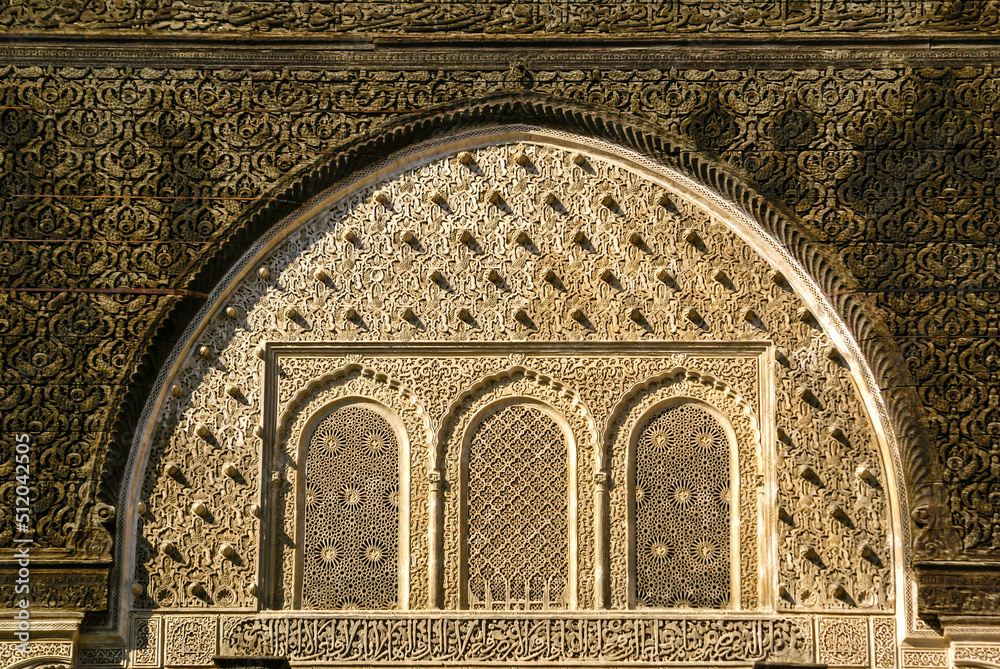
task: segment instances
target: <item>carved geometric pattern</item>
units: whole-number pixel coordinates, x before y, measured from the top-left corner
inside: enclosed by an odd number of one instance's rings
[[[426,573],[428,556],[427,533],[427,463],[430,434],[425,412],[416,397],[393,379],[366,367],[340,359],[324,365],[324,359],[311,358],[290,358],[282,363],[282,371],[292,377],[304,377],[296,395],[284,399],[285,410],[279,418],[271,465],[278,482],[274,524],[270,535],[277,554],[272,572],[266,576],[271,606],[290,609],[296,599],[294,578],[298,556],[304,554],[303,547],[293,539],[297,534],[296,517],[308,511],[297,507],[299,485],[304,499],[305,486],[299,475],[299,445],[309,438],[310,419],[333,403],[368,401],[386,407],[404,426],[410,451],[409,501],[408,514],[411,519],[409,558],[401,563],[404,568],[409,563],[415,576],[408,582],[410,608],[425,608],[427,604],[427,579],[419,576]],[[402,512],[404,507],[400,504],[401,525],[406,525]],[[406,556],[405,545],[401,555]]]
[[[148,618],[142,617],[136,617],[131,621],[130,658],[130,665],[138,667],[156,667],[160,661],[160,637],[161,619],[157,617]]]
[[[8,668],[20,665],[34,669],[39,669],[36,665],[26,661],[36,658],[45,658],[38,661],[45,662],[50,658],[65,658],[67,668],[73,656],[74,643],[70,641],[45,641],[39,640],[29,642],[26,650],[21,642],[13,641],[0,641],[0,667]],[[58,667],[63,663],[57,663]]]
[[[524,610],[564,608],[568,575],[569,533],[568,500],[568,444],[563,430],[546,411],[532,405],[514,404],[499,408],[476,425],[469,441],[466,508],[467,520],[467,604],[469,608]]]
[[[461,416],[477,415],[477,410],[460,409],[466,400],[453,400],[454,388],[470,388],[475,407],[488,407],[493,400],[538,393],[567,417],[576,434],[588,434],[590,420],[602,425],[610,419],[621,396],[631,397],[642,379],[658,378],[683,362],[734,381],[735,386],[755,399],[759,382],[756,355],[738,357],[657,355],[660,345],[630,346],[630,352],[607,353],[603,344],[575,344],[560,355],[499,354],[491,344],[491,354],[477,356],[475,365],[464,364],[468,357],[468,345],[436,344],[434,354],[426,343],[417,346],[423,355],[409,355],[406,345],[328,344],[298,353],[297,344],[281,355],[276,375],[281,379],[276,403],[285,407],[279,426],[274,465],[284,482],[279,489],[279,525],[289,537],[295,532],[289,519],[294,512],[295,447],[301,440],[309,415],[351,396],[373,398],[400,416],[410,435],[411,463],[410,608],[425,608],[427,579],[427,445],[431,439],[426,417],[444,414],[462,422]],[[754,412],[749,407],[737,409],[728,395],[680,382],[670,386],[679,393],[699,397],[737,415],[733,420],[740,443],[748,444],[752,454],[757,439],[745,414]],[[592,484],[591,453],[587,440],[577,444],[579,480],[582,489]],[[286,550],[282,565],[276,572],[277,580],[283,582],[285,608],[292,595],[293,550]],[[512,359],[535,369],[529,375],[545,382],[540,385],[510,381]],[[747,561],[755,563],[756,520],[747,521]],[[567,390],[556,377],[580,386],[579,399],[573,404],[566,401]],[[588,602],[587,568],[580,571],[581,602]],[[754,593],[757,568],[746,570],[746,588]],[[588,523],[579,523],[581,546],[589,546]],[[579,514],[587,518],[591,507],[584,495]],[[529,349],[531,345],[509,344],[503,348],[512,351]],[[459,453],[463,429],[458,429],[453,453]],[[449,481],[459,482],[456,454],[456,468],[447,475]],[[747,519],[758,517],[751,497]],[[446,556],[457,556],[458,544],[446,549]],[[587,551],[580,551],[580,564],[589,564]],[[743,459],[744,466],[757,466],[754,458]],[[624,524],[624,508],[613,515]],[[742,344],[726,346],[742,350]],[[626,489],[620,484],[612,493]],[[455,535],[448,533],[446,543]]]
[[[902,649],[902,666],[905,669],[940,669],[949,667],[949,651],[945,650]],[[960,647],[956,647],[956,657],[960,652]]]
[[[126,658],[126,648],[102,647],[80,647],[78,653],[78,666],[92,668],[103,667],[121,667],[125,666]]]
[[[318,424],[311,437],[306,463],[302,602],[305,609],[394,609],[398,598],[397,560],[399,531],[398,489],[399,445],[392,427],[381,414],[364,405],[348,405],[336,409]]]
[[[751,385],[748,389],[749,398],[745,398],[732,387],[705,372],[676,367],[666,373],[651,376],[629,388],[611,410],[614,417],[607,432],[613,480],[627,481],[633,478],[629,471],[629,437],[637,432],[640,419],[664,403],[695,399],[717,408],[730,422],[736,435],[737,449],[738,487],[729,491],[729,512],[735,514],[739,524],[738,543],[733,552],[740,558],[732,566],[739,569],[739,591],[730,594],[731,603],[742,608],[757,608],[759,601],[760,567],[758,560],[758,534],[761,520],[754,491],[762,474],[761,437],[756,397],[758,391]],[[643,547],[636,541],[629,541],[627,527],[635,521],[627,506],[625,486],[615,486],[611,492],[611,587],[613,608],[627,608],[632,597],[630,590],[637,590],[627,565],[638,560],[626,556],[636,555]],[[757,360],[746,357],[729,361],[730,374],[747,379],[757,379]],[[699,368],[710,369],[715,366],[700,360]]]
[[[724,608],[730,600],[731,561],[730,466],[730,441],[719,421],[697,404],[687,403],[661,410],[641,427],[635,447],[635,498],[636,604],[647,607]]]
[[[1000,644],[966,644],[960,645],[956,644],[955,649],[955,660],[972,660],[995,665],[1000,665]]]
[[[868,664],[868,630],[867,620],[862,617],[820,617],[818,623],[818,631],[817,642],[819,653],[819,661],[824,664],[839,666],[863,666]]]
[[[697,136],[725,162],[745,171],[765,192],[809,194],[789,199],[810,233],[844,258],[864,290],[872,290],[901,346],[931,416],[928,424],[942,447],[951,511],[969,550],[995,550],[998,536],[987,428],[996,415],[995,308],[991,292],[954,295],[934,287],[996,286],[991,254],[980,247],[996,235],[997,212],[991,188],[997,176],[989,161],[997,136],[981,119],[994,113],[993,74],[978,63],[961,68],[830,63],[829,69],[785,64],[770,70],[721,65],[672,69],[658,61],[632,69],[623,63],[597,87],[586,82],[608,72],[575,67],[519,72],[541,95],[588,100],[607,109],[636,110],[681,137]],[[104,193],[129,199],[95,207],[81,201],[24,198],[4,212],[6,229],[40,235],[34,242],[4,244],[15,260],[4,266],[12,285],[39,285],[42,275],[70,285],[184,285],[204,256],[196,245],[228,234],[239,207],[208,201],[178,211],[164,201],[121,194],[219,193],[250,180],[261,194],[289,164],[303,165],[330,132],[348,134],[371,127],[371,113],[466,96],[492,74],[447,67],[434,72],[364,71],[339,78],[340,70],[268,69],[252,58],[256,75],[228,113],[215,113],[215,99],[233,91],[226,68],[184,66],[159,69],[156,77],[133,77],[117,65],[84,71],[52,66],[10,68],[5,132],[14,157],[5,163],[5,193]],[[64,481],[39,528],[45,543],[81,551],[95,489],[88,484],[105,463],[113,473],[124,459],[114,443],[109,406],[116,406],[150,332],[174,304],[173,296],[108,300],[104,295],[4,295],[4,334],[24,339],[8,357],[11,417],[58,427],[42,437],[53,480]],[[881,11],[907,11],[906,22],[949,31],[966,31],[994,13],[988,3],[867,3],[871,14],[818,2],[780,21],[781,31],[803,20],[809,25],[883,26]],[[38,2],[13,5],[4,25],[96,26],[121,17],[97,12],[91,18]],[[28,400],[36,384],[67,375],[80,380],[66,405]],[[716,94],[722,118],[735,122],[713,136],[691,110]],[[265,99],[272,100],[266,122],[276,131],[256,134],[230,131]],[[89,96],[141,103],[126,114],[58,102]],[[987,163],[935,159],[906,147],[962,147]],[[148,4],[131,16],[154,29],[172,30],[181,25]],[[356,115],[331,113],[346,90],[370,90]],[[710,8],[684,2],[693,11],[745,22],[740,29],[754,29],[755,22],[716,3]],[[191,156],[215,155],[219,166],[189,173],[179,167]],[[32,350],[45,347],[58,365],[32,366]],[[278,170],[256,163],[258,155],[283,155],[287,161]],[[883,181],[899,198],[871,199],[858,194],[878,191]],[[880,289],[903,285],[930,288],[923,293],[891,294]],[[43,172],[40,167],[56,155],[66,159],[59,169]],[[258,31],[271,17],[258,17],[255,22],[230,24]],[[714,32],[721,23],[698,21],[689,28]],[[62,330],[89,336],[56,340],[50,335]],[[128,162],[107,158],[127,145]],[[943,205],[952,192],[961,204],[954,210]],[[925,159],[920,169],[907,169],[908,161]],[[334,116],[340,125],[311,122]],[[51,122],[54,135],[35,131]],[[794,99],[773,91],[801,91]],[[940,134],[939,128],[957,127],[955,134]],[[53,105],[42,115],[32,105]],[[226,133],[213,135],[216,124],[227,127]],[[965,337],[944,336],[958,327]],[[143,169],[127,169],[135,157]],[[399,96],[376,93],[396,89]]]
[[[217,618],[210,616],[170,616],[165,618],[164,662],[165,666],[203,666],[212,664],[212,657],[217,654]]]
[[[540,574],[543,592],[551,599],[546,603],[539,600],[521,608],[555,607],[560,606],[587,608],[592,607],[594,538],[592,504],[576,504],[575,500],[592,500],[593,477],[585,465],[592,462],[597,437],[592,416],[577,394],[557,380],[520,367],[508,368],[499,373],[486,375],[458,394],[449,410],[441,432],[441,451],[436,456],[437,461],[443,460],[445,480],[453,485],[462,480],[461,462],[465,435],[473,433],[472,425],[485,409],[499,402],[505,403],[530,401],[547,406],[569,424],[566,432],[559,430],[562,446],[550,444],[546,463],[547,467],[564,467],[555,480],[545,481],[541,491],[549,490],[548,499],[554,515],[560,507],[555,505],[558,498],[565,500],[561,506],[567,536],[576,538],[576,551],[562,550],[563,564],[570,563],[565,572],[554,559],[560,552],[553,546],[543,558],[552,562],[553,570]],[[469,591],[461,575],[463,559],[462,552],[471,546],[460,541],[463,518],[459,503],[453,496],[447,496],[445,509],[444,572],[445,602],[448,609],[464,606],[462,597]],[[569,476],[566,436],[571,434],[576,448],[577,475],[574,481]],[[544,414],[543,424],[547,432],[556,427],[551,418]],[[520,446],[526,455],[530,452],[532,441]],[[575,565],[578,578],[575,584],[571,579]],[[507,499],[500,508],[519,502]],[[545,582],[551,577],[549,592],[545,593]],[[556,545],[563,540],[558,534],[553,537]],[[575,517],[568,512],[567,507],[577,509]],[[561,461],[556,453],[561,449],[564,455]],[[539,442],[537,447],[543,450],[547,446]],[[556,579],[560,573],[563,579],[561,584]]]

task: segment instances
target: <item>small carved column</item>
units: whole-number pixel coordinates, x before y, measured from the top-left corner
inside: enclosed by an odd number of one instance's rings
[[[611,477],[608,471],[601,469],[594,474],[595,494],[595,502],[594,506],[596,549],[595,578],[595,608],[600,609],[607,609],[611,606],[610,585],[610,502]]]
[[[444,533],[444,480],[440,470],[436,469],[429,472],[429,542],[428,568],[429,576],[429,607],[439,609],[444,607],[443,541]]]
[[[285,481],[281,471],[272,471],[266,491],[265,503],[267,523],[267,534],[268,540],[266,544],[267,555],[265,564],[269,563],[277,567],[264,574],[267,585],[266,595],[267,599],[265,606],[276,608],[281,608],[290,602],[284,602],[284,596],[289,596],[295,599],[301,591],[301,580],[295,581],[296,585],[291,593],[283,593],[283,580],[281,572],[283,563],[281,538],[284,532],[281,522],[279,507],[279,496]],[[300,578],[297,573],[293,578]],[[296,537],[292,537],[294,543]]]

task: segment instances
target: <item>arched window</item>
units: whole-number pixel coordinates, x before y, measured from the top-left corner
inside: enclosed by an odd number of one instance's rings
[[[632,471],[634,546],[634,591],[636,606],[666,608],[726,608],[732,601],[733,526],[731,494],[733,464],[731,439],[720,420],[704,406],[694,402],[685,402],[656,410],[639,425],[633,441],[634,461]]]
[[[565,430],[547,408],[532,404],[507,404],[489,413],[472,425],[465,452],[462,537],[463,551],[462,606],[469,608],[527,610],[565,608],[571,602],[570,537],[570,441]]]
[[[372,403],[358,402],[339,406],[318,422],[309,439],[305,462],[305,484],[300,506],[304,509],[302,526],[301,602],[304,609],[397,609],[399,585],[398,566],[400,523],[398,478],[399,474],[400,438],[390,421],[390,412]]]

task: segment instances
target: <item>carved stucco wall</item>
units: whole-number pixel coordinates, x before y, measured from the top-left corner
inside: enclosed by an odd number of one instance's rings
[[[890,504],[896,463],[881,461],[887,445],[866,414],[863,379],[824,331],[818,309],[793,291],[800,278],[782,275],[737,233],[711,203],[674,182],[653,179],[607,150],[567,143],[565,136],[518,130],[473,133],[426,159],[410,158],[362,186],[318,202],[286,232],[246,258],[171,368],[157,413],[149,416],[148,464],[130,502],[139,504],[134,572],[124,572],[124,610],[186,609],[188,614],[140,615],[144,630],[163,630],[163,652],[147,662],[200,667],[214,652],[284,655],[298,661],[402,661],[417,657],[437,663],[538,660],[533,652],[495,646],[489,639],[515,634],[545,645],[548,659],[588,665],[601,658],[637,662],[780,659],[808,661],[825,652],[840,665],[868,666],[869,627],[888,621],[888,644],[896,642],[891,617],[818,617],[819,640],[802,612],[892,613],[897,599],[898,530]],[[594,516],[595,488],[619,481],[611,496],[611,606],[625,606],[624,443],[640,416],[666,399],[692,397],[715,407],[731,422],[739,445],[740,609],[777,608],[783,615],[765,623],[732,613],[724,620],[568,618],[555,627],[487,617],[457,622],[439,613],[434,622],[318,616],[264,620],[251,614],[274,588],[277,606],[289,606],[293,548],[278,548],[275,574],[257,569],[261,549],[280,535],[267,532],[268,519],[281,519],[285,536],[294,534],[297,445],[320,408],[351,395],[366,397],[394,410],[409,435],[410,608],[426,608],[428,505],[435,471],[455,487],[457,442],[477,410],[500,398],[533,397],[562,414],[577,441],[579,509],[579,606],[594,607]],[[454,608],[457,508],[449,495],[444,509],[444,604]],[[328,648],[310,641],[326,634],[342,640]],[[590,640],[582,651],[570,640],[579,634]],[[451,631],[471,641],[452,646]],[[231,614],[191,616],[192,610]]]
[[[928,414],[928,435],[940,448],[940,460],[918,463],[928,477],[943,477],[951,518],[967,551],[988,554],[995,549],[995,465],[989,440],[994,406],[995,257],[995,132],[990,119],[997,100],[992,66],[917,54],[859,61],[822,53],[827,69],[764,60],[751,71],[721,59],[712,66],[667,58],[623,67],[597,57],[490,69],[442,57],[412,59],[422,70],[388,69],[380,58],[330,58],[341,70],[326,73],[236,60],[237,68],[171,67],[168,56],[139,52],[132,70],[99,53],[94,67],[29,65],[64,58],[63,51],[34,55],[7,50],[6,57],[26,64],[3,68],[3,186],[9,204],[0,217],[8,236],[2,257],[8,293],[1,298],[6,346],[5,434],[32,432],[46,480],[52,481],[36,504],[39,543],[56,555],[90,558],[110,555],[109,522],[135,413],[150,379],[148,372],[130,377],[179,330],[169,319],[157,346],[147,344],[168,315],[191,313],[183,292],[200,267],[258,198],[315,162],[322,151],[428,104],[501,91],[574,100],[643,118],[729,166],[789,208],[814,238],[845,262],[890,329],[870,333],[873,340],[895,338],[909,369],[886,389],[889,397],[913,394]],[[49,602],[103,608],[103,577],[73,573],[54,572],[38,585]],[[990,609],[988,592],[942,581],[933,599],[939,607]]]
[[[447,2],[419,3],[396,0],[381,0],[341,4],[323,0],[294,3],[266,2],[220,4],[186,0],[158,0],[143,3],[111,2],[80,4],[55,4],[41,0],[26,0],[0,10],[0,27],[8,31],[29,33],[129,33],[139,30],[172,34],[260,33],[306,35],[381,35],[443,33],[500,36],[601,34],[647,36],[790,34],[796,37],[833,34],[864,35],[891,32],[922,35],[975,32],[996,33],[1000,19],[996,4],[987,0],[966,0],[961,2],[856,0],[839,6],[814,0],[806,2],[765,2],[750,4],[728,0],[708,3],[683,0],[660,2],[637,0],[623,3],[587,3],[532,0],[513,2]]]

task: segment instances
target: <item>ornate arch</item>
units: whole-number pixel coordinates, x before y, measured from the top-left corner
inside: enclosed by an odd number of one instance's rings
[[[587,419],[588,435],[593,435],[595,445],[598,438],[597,427],[593,417],[583,406],[582,400],[576,391],[547,375],[520,364],[515,364],[500,372],[485,375],[460,392],[449,404],[445,411],[436,445],[430,456],[432,461],[443,470],[447,465],[450,441],[453,437],[463,416],[473,404],[487,392],[494,392],[499,385],[515,378],[521,378],[535,384],[540,388],[546,388],[548,394],[554,397],[564,398],[570,407],[580,407],[573,412],[578,412]]]
[[[278,181],[271,193],[245,215],[243,224],[231,233],[186,288],[194,293],[211,291],[243,254],[284,219],[319,193],[372,168],[385,156],[432,139],[476,127],[520,123],[590,136],[618,144],[708,186],[752,216],[777,246],[787,249],[818,289],[829,318],[844,322],[852,340],[845,345],[884,404],[874,408],[890,426],[903,458],[909,510],[920,531],[913,539],[917,556],[941,558],[961,550],[951,524],[941,484],[941,463],[928,435],[926,415],[909,372],[880,315],[858,291],[858,284],[840,260],[821,250],[806,227],[785,206],[755,192],[751,184],[727,166],[642,119],[575,102],[522,94],[455,101],[406,116],[342,145],[308,169]],[[187,299],[171,310],[152,337],[114,422],[115,435],[136,435],[130,444],[127,437],[114,442],[129,452],[111,453],[104,458],[100,495],[112,501],[120,489],[119,506],[129,494],[129,482],[145,465],[141,434],[150,412],[133,410],[147,400],[158,405],[164,374],[171,367],[168,352],[183,330],[198,323],[196,302]],[[119,532],[123,531],[126,514],[118,514]],[[122,551],[121,535],[114,548]]]
[[[564,416],[546,403],[524,395],[498,398],[475,411],[464,432],[460,447],[458,478],[449,484],[458,502],[458,532],[459,578],[458,609],[495,609],[493,600],[501,599],[506,607],[515,602],[525,610],[540,607],[545,610],[565,604],[570,609],[575,608],[578,597],[577,513],[580,506],[577,487],[577,440]],[[531,529],[521,516],[521,510],[530,515],[551,501],[551,490],[561,487],[563,505],[554,505],[546,519],[552,523],[553,531],[535,541],[523,543],[514,549],[512,539]],[[532,586],[532,578],[510,564],[536,561],[550,570],[542,586],[541,596]],[[559,458],[537,461],[526,459],[525,443],[564,451]],[[530,483],[521,482],[517,496],[500,494],[511,481],[507,466],[521,466],[517,477],[531,476]],[[523,505],[499,518],[503,526],[495,529],[496,523],[484,522],[473,528],[474,518],[491,516],[506,505],[519,503]],[[487,551],[504,559],[505,564],[498,568],[491,560],[471,547],[474,533],[482,537]],[[482,567],[492,567],[492,576],[506,582],[503,588],[490,588],[495,579],[482,574],[473,575],[473,563],[482,558]],[[498,433],[507,436],[519,424],[530,423],[531,429],[519,432],[516,440],[496,439]],[[539,551],[526,561],[524,557],[542,543],[560,544],[564,540],[565,546],[550,545],[548,551]],[[553,593],[551,586],[561,576],[566,580],[560,596]],[[473,584],[478,581],[483,585],[476,602],[472,601]],[[486,505],[483,499],[472,500],[476,489],[492,503]],[[474,461],[482,459],[488,464],[479,468]],[[553,468],[546,475],[538,472],[545,467]],[[563,560],[566,572],[560,575],[560,564]],[[510,576],[520,581],[512,588]],[[505,472],[501,477],[491,464]],[[564,517],[557,513],[564,508],[566,513]],[[535,578],[545,575],[536,571]]]
[[[564,420],[571,439],[571,462],[575,463],[575,481],[570,481],[571,499],[579,500],[575,519],[569,516],[575,526],[576,548],[576,564],[570,564],[570,577],[576,579],[570,590],[575,591],[578,608],[589,608],[592,604],[593,583],[592,578],[595,550],[593,509],[586,501],[594,498],[593,484],[598,436],[593,416],[572,389],[547,376],[521,366],[513,366],[507,370],[484,377],[460,394],[458,400],[451,405],[440,434],[439,469],[444,482],[457,492],[462,475],[461,464],[467,434],[478,418],[492,407],[505,402],[535,402],[547,406]],[[459,608],[460,566],[459,528],[461,507],[458,495],[452,494],[445,500],[442,526],[444,603],[446,608]]]
[[[298,505],[297,492],[304,467],[302,456],[303,445],[315,424],[335,406],[354,399],[367,400],[385,408],[398,418],[404,437],[400,455],[401,463],[409,462],[409,468],[401,466],[400,497],[401,544],[405,542],[403,554],[407,559],[402,574],[427,569],[426,527],[411,534],[409,520],[426,518],[428,446],[431,442],[432,429],[426,414],[417,397],[403,385],[384,373],[358,363],[350,363],[323,375],[301,389],[287,405],[278,420],[270,467],[273,504],[270,512],[275,535],[261,537],[261,546],[270,551],[274,571],[266,581],[271,607],[289,609],[295,599],[295,581],[297,553],[302,548],[297,545]],[[399,601],[401,608],[424,607],[427,601],[426,580],[401,578],[401,583],[413,583],[403,591],[408,593],[408,599]]]
[[[800,320],[810,320],[814,332],[825,326],[832,332],[833,350],[844,356],[836,364],[830,357],[830,365],[844,363],[853,369],[854,378],[864,380],[860,373],[859,358],[849,346],[851,338],[843,329],[812,281],[777,244],[760,229],[760,222],[751,219],[714,193],[705,190],[676,171],[656,182],[648,175],[657,174],[663,165],[643,156],[609,144],[592,143],[575,136],[531,126],[485,127],[460,135],[450,135],[430,144],[413,147],[409,152],[352,174],[356,177],[348,183],[335,183],[324,193],[302,207],[299,215],[289,220],[287,226],[275,229],[267,236],[259,240],[221,284],[212,303],[203,313],[204,318],[184,336],[169,374],[187,375],[180,385],[192,386],[202,379],[209,379],[214,383],[197,389],[198,393],[217,396],[240,415],[241,422],[235,436],[250,444],[253,412],[246,407],[260,401],[259,390],[252,384],[239,384],[226,374],[248,373],[250,378],[257,379],[262,375],[260,362],[254,358],[251,337],[266,331],[279,341],[302,342],[321,335],[326,318],[334,325],[325,331],[349,338],[369,324],[357,324],[358,314],[343,305],[324,311],[320,291],[316,286],[328,280],[317,273],[324,268],[310,266],[314,258],[302,261],[285,275],[284,270],[292,264],[289,258],[297,259],[304,256],[292,248],[278,261],[271,263],[269,257],[290,239],[296,244],[309,235],[301,234],[297,238],[294,232],[314,223],[320,226],[329,221],[330,206],[345,207],[361,202],[367,207],[380,200],[374,186],[399,174],[400,170],[423,166],[433,161],[443,165],[442,170],[457,170],[462,158],[451,159],[457,152],[470,147],[507,147],[493,157],[517,161],[517,156],[506,154],[515,151],[515,144],[536,144],[554,137],[560,142],[552,151],[566,165],[577,164],[571,149],[594,151],[596,158],[614,165],[617,170],[635,177],[634,181],[648,180],[636,188],[638,207],[665,206],[654,188],[663,188],[662,183],[673,179],[679,189],[699,193],[705,206],[696,217],[696,230],[681,231],[680,235],[671,232],[669,244],[697,246],[700,236],[719,233],[720,247],[728,251],[738,247],[737,234],[726,225],[744,225],[742,232],[764,245],[759,248],[739,245],[740,259],[753,258],[765,265],[753,252],[784,267],[785,274],[772,272],[768,285],[771,289],[782,281],[793,282],[796,293],[789,288],[788,292],[805,301]],[[725,293],[733,289],[725,284],[728,278],[724,272],[699,273],[696,279],[705,290],[699,293],[707,299],[723,300]],[[724,309],[718,309],[710,314],[732,331],[751,327],[754,313],[741,314]],[[324,232],[337,235],[336,241],[321,249],[329,257],[336,257],[337,244],[357,239],[358,231],[338,220]],[[614,314],[611,324],[616,335],[635,336],[635,328],[641,327],[642,312]],[[603,223],[610,225],[614,199],[599,198],[584,203]],[[637,274],[639,284],[663,297],[669,276]],[[640,242],[646,229],[634,230],[615,230],[609,244],[622,247],[626,244],[638,245],[631,234],[636,233]],[[428,480],[431,488],[438,484],[433,480],[440,470],[433,468],[412,475],[413,492],[418,484]],[[592,458],[579,458],[579,462],[593,462],[596,478],[606,477],[607,471],[597,460],[596,444],[600,442],[595,435]],[[581,499],[597,494],[602,482],[592,478],[579,487]],[[571,402],[566,410],[571,413],[580,411],[571,401],[580,394],[557,389],[561,402]],[[776,316],[777,324],[786,328],[799,327],[797,321],[786,312]],[[699,315],[697,311],[678,314],[663,309],[664,318],[684,318],[694,323]],[[524,377],[534,375],[538,384],[557,387],[552,379],[525,369]],[[157,400],[161,404],[150,408],[151,415],[160,410],[167,394],[173,395],[173,388],[164,383],[164,391]],[[441,195],[428,193],[420,204],[434,203],[442,208]],[[583,310],[577,304],[559,303],[559,307],[575,313]],[[601,271],[597,276],[588,276],[583,279],[591,285],[605,280]],[[548,274],[540,271],[529,279],[535,282],[549,281]],[[708,339],[708,330],[691,333],[690,340]],[[789,365],[785,374],[789,383],[796,380],[796,369]],[[452,310],[446,315],[465,321],[471,316]],[[581,606],[586,605],[582,597],[594,589],[590,586],[580,585]],[[750,341],[752,330],[738,330],[742,339]],[[552,204],[547,198],[538,197],[532,206]],[[786,393],[780,400],[790,405],[798,400]],[[229,357],[226,364],[219,364],[217,358],[224,351]],[[593,554],[596,550],[587,550],[581,545],[581,559]],[[825,359],[808,361],[818,367],[828,364]],[[760,271],[753,281],[762,282],[765,273]],[[843,382],[837,389],[840,394],[848,393]],[[411,202],[417,199],[411,188],[407,195]],[[577,321],[586,320],[586,313],[572,317]],[[138,450],[153,448],[151,439]],[[466,396],[475,396],[481,389],[466,391]],[[265,308],[258,309],[256,300],[266,301]],[[133,485],[131,504],[138,499]],[[513,327],[513,315],[503,326]],[[463,332],[446,332],[459,339]],[[807,355],[817,358],[813,345]],[[429,592],[426,601],[433,602],[435,594]],[[354,331],[343,330],[349,320]],[[874,416],[879,416],[878,411],[868,407]],[[387,318],[386,313],[378,313],[377,318]],[[590,572],[581,565],[581,574]],[[429,439],[427,443],[434,444],[439,440]],[[790,412],[803,409],[797,405]],[[428,429],[424,417],[424,432]],[[588,429],[594,430],[592,420]],[[404,312],[399,318],[407,318]],[[877,391],[871,396],[877,399]]]
[[[614,408],[603,444],[611,467],[611,475],[616,484],[611,492],[611,583],[613,608],[628,608],[633,605],[631,592],[635,587],[629,583],[631,571],[627,529],[630,525],[627,482],[632,437],[641,422],[653,410],[669,402],[688,399],[704,403],[724,416],[735,433],[737,448],[739,540],[740,557],[738,577],[739,590],[733,593],[734,609],[756,609],[761,603],[761,563],[758,536],[764,535],[763,498],[763,458],[759,418],[754,408],[727,383],[695,370],[678,367],[669,372],[646,380],[631,388]]]

